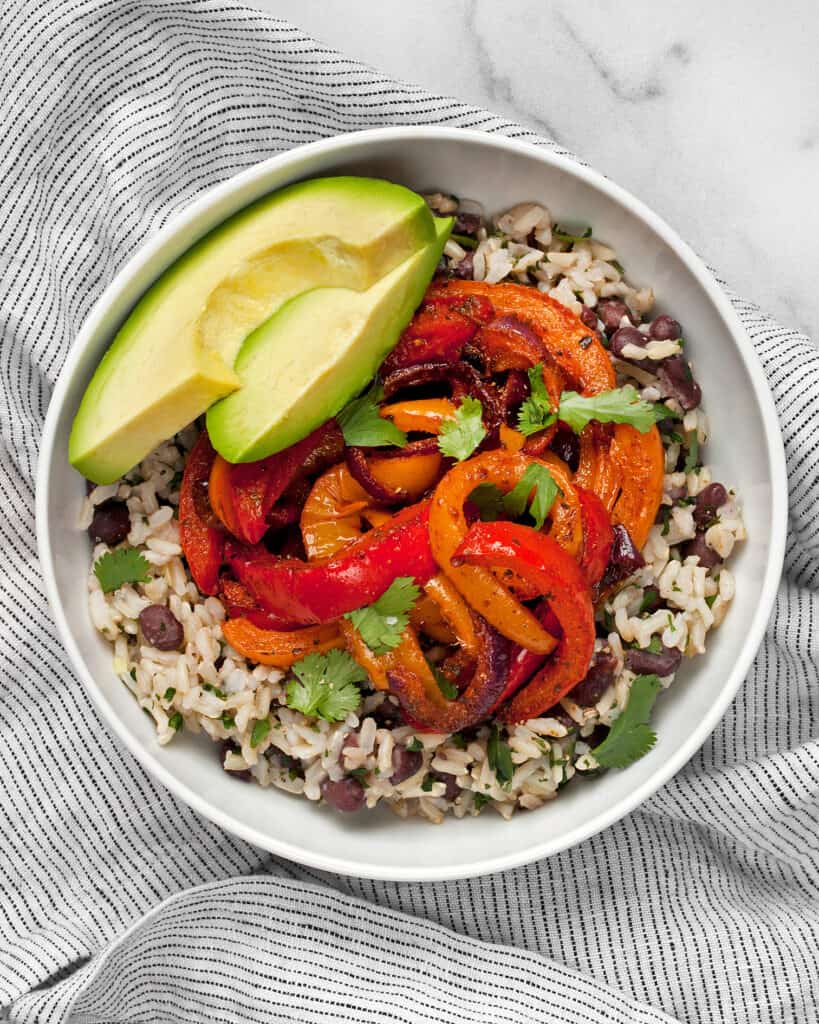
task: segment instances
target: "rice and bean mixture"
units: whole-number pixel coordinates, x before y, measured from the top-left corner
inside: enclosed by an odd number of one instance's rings
[[[226,613],[218,598],[201,596],[188,574],[179,540],[177,510],[183,466],[198,433],[194,425],[164,444],[116,484],[92,488],[83,504],[79,525],[93,538],[92,565],[109,550],[126,545],[137,549],[148,562],[150,579],[104,594],[92,568],[87,579],[92,623],[112,645],[114,670],[155,724],[159,744],[166,744],[183,732],[208,734],[227,773],[347,810],[384,804],[401,817],[418,816],[431,822],[477,814],[489,806],[508,819],[517,808],[537,809],[574,776],[593,776],[599,769],[592,752],[627,703],[632,682],[640,673],[656,673],[664,688],[671,685],[682,658],[704,654],[707,633],[722,622],[734,594],[734,578],[724,564],[746,533],[735,494],[713,478],[702,457],[708,434],[708,420],[700,407],[685,410],[697,386],[684,358],[681,326],[669,316],[649,317],[655,300],[651,287],[632,287],[612,248],[583,231],[563,230],[544,206],[523,202],[490,223],[478,205],[438,193],[426,198],[435,213],[457,215],[454,236],[446,245],[441,272],[494,283],[506,280],[533,285],[573,310],[607,344],[621,385],[633,384],[647,401],[665,400],[682,418],[660,422],[665,452],[664,496],[659,515],[640,556],[632,550],[614,552],[626,581],[598,608],[596,652],[587,678],[548,715],[513,726],[485,724],[456,735],[418,733],[404,723],[391,696],[362,688],[362,706],[339,723],[308,717],[285,706],[288,675],[277,669],[250,664],[227,645],[220,629]]]

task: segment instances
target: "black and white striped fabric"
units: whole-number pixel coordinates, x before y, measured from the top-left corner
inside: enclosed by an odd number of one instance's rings
[[[792,527],[784,582],[763,648],[740,696],[701,753],[640,811],[572,852],[510,873],[458,883],[394,884],[328,876],[268,857],[214,828],[159,788],[110,737],[73,675],[50,621],[35,552],[32,479],[49,392],[79,326],[102,288],[139,243],[200,192],[272,154],[319,137],[378,124],[449,124],[522,137],[556,150],[553,144],[497,116],[396,83],[316,45],[295,28],[223,0],[5,0],[0,7],[1,181],[0,404],[0,636],[0,999],[12,1022],[71,1021],[548,1022],[552,1024],[695,1022],[810,1022],[819,1020],[819,804],[819,687],[819,533],[816,526],[819,351],[742,300],[733,301],[765,364],[779,406],[789,459]]]

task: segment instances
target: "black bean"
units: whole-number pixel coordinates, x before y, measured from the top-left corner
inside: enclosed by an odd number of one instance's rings
[[[395,786],[414,775],[420,770],[422,763],[422,755],[420,751],[412,751],[397,745],[393,750],[392,757],[392,763],[393,773],[390,778],[390,782]]]
[[[693,517],[698,527],[705,527],[715,516],[716,511],[728,501],[728,494],[725,487],[721,483],[715,482],[705,487],[696,497],[696,502]]]
[[[658,362],[657,371],[657,377],[666,395],[675,398],[684,410],[688,411],[699,406],[702,397],[700,386],[694,379],[689,365],[681,355],[674,355]]]
[[[637,674],[655,674],[659,676],[666,676],[675,672],[679,665],[683,654],[677,649],[663,646],[661,651],[656,653],[646,649],[628,649],[624,656],[625,664],[629,669]]]
[[[241,753],[240,748],[235,745],[231,740],[223,740],[219,745],[220,763],[223,769],[233,778],[246,782],[252,781],[252,774],[250,770],[244,769],[236,771],[225,768],[225,759],[229,753]]]
[[[123,541],[127,536],[130,530],[130,516],[126,503],[114,499],[110,499],[96,506],[94,510],[92,521],[88,529],[89,535],[94,542],[102,542],[109,546],[113,546]]]
[[[348,813],[357,812],[365,803],[365,791],[362,785],[356,779],[348,777],[337,781],[326,779],[320,784],[320,793],[328,805],[341,812]]]
[[[626,578],[645,565],[645,561],[633,541],[627,530],[624,526],[618,524],[613,526],[613,543],[609,562],[602,581],[604,587]]]
[[[471,237],[475,237],[482,225],[482,218],[477,214],[461,212],[456,215],[455,221],[453,229],[453,233]]]
[[[648,339],[638,330],[634,327],[626,327],[618,328],[611,338],[611,351],[618,357],[635,362],[640,362],[644,361],[644,357],[624,356],[622,351],[626,345],[632,345],[642,349],[646,344]]]
[[[682,334],[682,328],[678,321],[667,315],[660,315],[653,320],[650,326],[649,331],[650,337],[655,340],[675,340],[680,338]]]
[[[550,445],[551,450],[568,465],[572,472],[577,472],[580,458],[580,442],[577,434],[573,431],[559,427]]]
[[[597,331],[598,327],[598,318],[595,310],[587,306],[583,305],[580,314],[580,318],[583,323],[593,331]]]
[[[457,783],[455,776],[449,773],[446,773],[435,770],[429,771],[429,777],[438,782],[443,782],[446,788],[444,795],[445,799],[450,802],[454,801],[459,795],[461,790]]]
[[[400,707],[391,697],[387,696],[382,702],[369,713],[369,716],[375,719],[380,728],[395,728],[401,726],[404,722]]]
[[[143,609],[139,615],[139,625],[145,640],[148,644],[159,650],[168,651],[180,649],[184,641],[184,631],[180,622],[167,607],[159,604],[152,604]]]
[[[474,270],[474,266],[473,262],[474,258],[472,252],[467,252],[461,261],[452,268],[452,275],[457,278],[469,280],[473,278]]]
[[[627,306],[620,300],[610,298],[601,300],[597,305],[596,310],[597,315],[602,322],[606,333],[610,335],[619,329],[623,316],[628,317],[629,321],[635,322]]]
[[[688,542],[683,547],[682,552],[684,558],[695,556],[699,559],[699,564],[708,569],[714,568],[722,562],[721,556],[711,547],[707,544],[704,533],[698,531],[695,538]]]
[[[610,651],[602,650],[595,654],[594,658],[585,678],[575,686],[568,696],[581,707],[589,707],[596,704],[613,681],[617,665],[617,659]]]

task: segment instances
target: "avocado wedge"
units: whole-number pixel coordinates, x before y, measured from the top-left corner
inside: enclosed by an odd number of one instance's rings
[[[69,460],[82,474],[97,483],[112,483],[158,445],[241,385],[233,364],[246,338],[292,298],[319,286],[365,292],[385,275],[435,242],[435,222],[422,198],[407,189],[379,179],[336,177],[304,181],[267,196],[230,218],[194,245],[141,298],[115,337],[88,386],[73,425],[69,446]]]
[[[363,293],[343,288],[318,288],[294,298],[246,339],[234,367],[241,380],[241,388],[208,409],[207,426],[213,447],[230,463],[255,461],[288,447],[334,415],[371,380],[382,360],[392,348],[424,295],[451,229],[452,219],[436,220],[436,240],[397,267]]]

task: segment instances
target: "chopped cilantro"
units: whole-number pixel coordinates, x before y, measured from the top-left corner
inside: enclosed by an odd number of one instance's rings
[[[610,265],[622,275],[625,275],[625,270],[621,263],[617,259],[613,259],[608,261]]]
[[[514,773],[514,766],[511,756],[511,750],[507,743],[501,740],[497,726],[493,726],[487,747],[487,757],[489,766],[494,772],[499,783],[503,786],[507,786],[511,783]]]
[[[470,494],[468,500],[478,508],[481,521],[486,522],[496,521],[502,514],[504,510],[504,495],[496,485],[491,483],[481,483]]]
[[[465,738],[459,733],[454,733],[449,738],[451,743],[458,749],[462,750],[466,748],[467,744]]]
[[[651,712],[661,685],[656,674],[637,676],[633,681],[627,704],[612,726],[606,738],[591,751],[600,766],[604,768],[624,768],[645,755],[656,743],[656,734],[648,725]]]
[[[168,687],[164,693],[162,699],[165,701],[171,701],[176,693],[176,689],[173,687]]]
[[[660,600],[660,596],[658,590],[653,587],[648,587],[644,592],[640,606],[638,610],[638,615],[647,611],[651,611],[655,609]]]
[[[287,685],[286,702],[289,707],[309,717],[317,716],[329,721],[342,721],[349,712],[358,708],[361,698],[357,683],[362,682],[367,678],[366,673],[348,653],[342,650],[332,650],[326,654],[311,653],[293,665],[292,670],[296,678]]]
[[[438,445],[442,454],[462,461],[472,455],[486,436],[486,430],[482,420],[483,410],[481,402],[467,395],[456,410],[453,418],[444,420],[441,424]]]
[[[552,408],[552,401],[545,384],[543,377],[544,365],[540,363],[529,369],[528,374],[530,385],[530,395],[521,405],[518,415],[518,428],[523,435],[528,436],[546,428],[556,421],[556,416]]]
[[[421,784],[421,789],[425,792],[430,792],[434,781],[431,776],[427,775]]]
[[[347,772],[347,775],[355,778],[360,781],[367,775],[368,771],[367,766],[361,766]]]
[[[490,799],[490,797],[486,795],[481,793],[475,792],[473,796],[473,802],[476,810],[480,810]]]
[[[508,513],[513,516],[520,516],[529,504],[529,511],[535,521],[535,529],[541,529],[558,495],[562,493],[555,482],[548,468],[538,463],[531,463],[518,483],[505,497],[504,504]]]
[[[233,713],[228,711],[223,711],[221,718],[222,723],[225,728],[228,729],[235,727],[236,722]]]
[[[705,597],[705,601],[708,607],[712,608],[716,600],[718,595],[714,594],[715,595],[710,595]]]
[[[255,721],[251,733],[251,747],[255,748],[266,738],[270,731],[270,722],[269,718],[264,718]]]
[[[406,434],[400,430],[389,420],[380,416],[378,404],[383,397],[383,387],[376,383],[363,395],[351,401],[336,417],[347,444],[353,446],[375,447],[389,445],[404,447],[407,442]]]
[[[204,683],[202,689],[207,692],[211,692],[218,698],[222,700],[226,700],[227,696],[223,690],[218,687],[216,687],[209,683]]]
[[[149,563],[139,551],[133,548],[121,548],[102,555],[94,564],[94,572],[104,593],[112,592],[127,583],[146,582],[150,581],[149,568]]]
[[[414,736],[410,742],[406,745],[407,749],[411,751],[416,752],[423,750],[423,744],[417,736]]]
[[[397,577],[390,586],[372,605],[350,612],[345,615],[357,630],[368,647],[376,654],[383,654],[397,647],[409,622],[409,614],[421,591],[411,577]]]
[[[176,711],[169,719],[167,724],[176,731],[180,731],[183,726],[183,718],[180,712]]]
[[[662,653],[663,647],[660,637],[654,634],[651,638],[647,648],[652,653],[658,654]]]
[[[475,249],[478,244],[477,240],[469,236],[455,233],[451,233],[450,238],[463,248],[468,249]]]
[[[587,226],[580,234],[572,233],[565,231],[557,224],[552,232],[553,236],[565,241],[570,242],[574,244],[592,237],[592,230],[591,226]]]
[[[698,435],[696,429],[688,432],[687,436],[688,440],[688,450],[684,466],[684,472],[687,474],[692,472],[699,466],[699,444]]]

